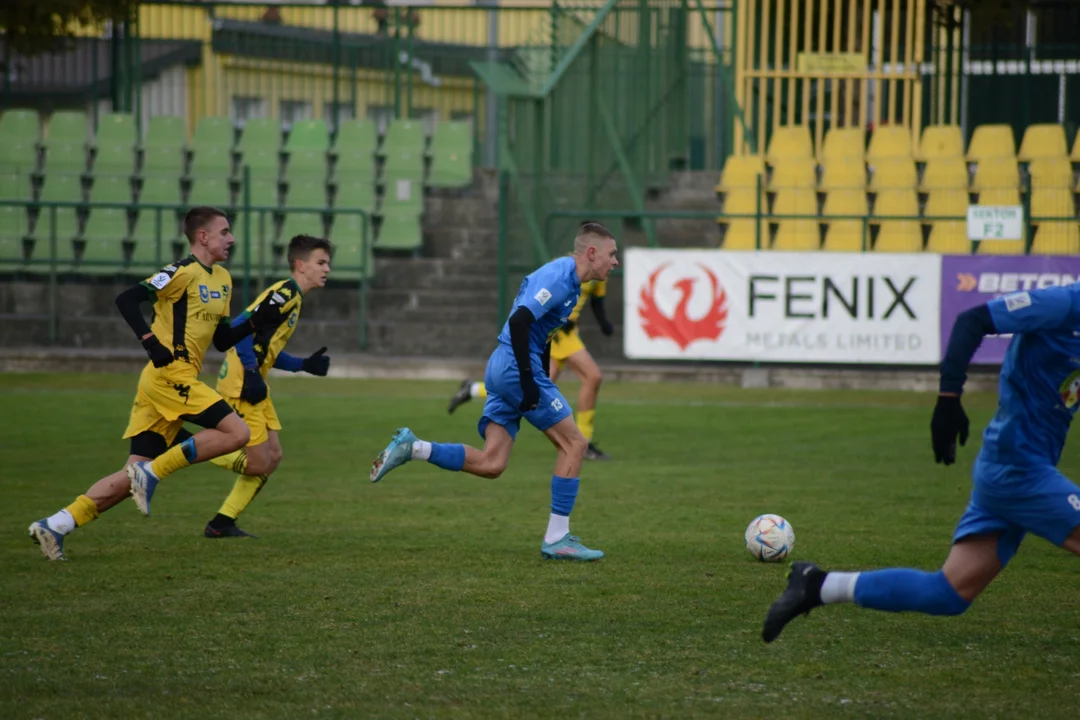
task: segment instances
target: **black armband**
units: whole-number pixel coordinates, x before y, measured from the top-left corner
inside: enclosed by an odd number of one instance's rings
[[[983,338],[997,332],[992,316],[987,305],[983,304],[960,313],[955,322],[951,332],[945,356],[941,364],[939,392],[961,394],[967,376],[967,369]]]
[[[115,299],[115,303],[121,315],[140,341],[147,335],[152,332],[144,317],[140,308],[141,303],[151,301],[151,295],[149,290],[145,285],[140,283],[120,293]]]
[[[535,319],[530,310],[523,306],[518,308],[508,321],[512,350],[518,365],[520,375],[523,377],[527,375],[531,378],[532,370],[530,362],[529,341],[530,328]]]

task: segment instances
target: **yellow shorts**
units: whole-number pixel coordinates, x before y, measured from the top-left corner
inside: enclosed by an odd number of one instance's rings
[[[198,380],[169,378],[149,364],[141,372],[135,400],[133,404],[128,425],[123,438],[132,438],[146,432],[151,432],[163,437],[167,446],[171,444],[186,420],[193,421],[217,404],[225,401],[213,388]],[[220,422],[219,412],[215,411],[211,428]]]
[[[226,400],[236,413],[244,420],[250,431],[249,447],[260,445],[268,440],[268,431],[278,431],[282,429],[271,398],[267,397],[264,401],[256,405],[238,398],[227,398]]]
[[[568,333],[561,330],[557,331],[552,339],[550,357],[561,367],[566,359],[579,352],[585,350],[585,346],[576,327]]]

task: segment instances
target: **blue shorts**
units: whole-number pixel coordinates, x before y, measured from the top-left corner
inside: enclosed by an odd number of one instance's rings
[[[1023,466],[999,464],[978,458],[973,469],[973,489],[969,503],[957,526],[953,542],[975,535],[1003,533],[997,547],[1003,567],[1015,553],[1026,533],[1030,532],[1060,546],[1080,523],[1080,488],[1051,465],[1040,464]]]
[[[515,440],[523,414],[518,410],[523,396],[516,360],[510,348],[500,344],[488,361],[485,376],[485,384],[488,395],[478,427],[479,434],[484,438],[488,424],[492,422],[505,428]],[[566,418],[572,416],[572,410],[567,401],[549,378],[547,370],[541,367],[539,357],[531,357],[534,378],[539,390],[539,401],[536,409],[524,414],[525,419],[540,431],[544,431]]]

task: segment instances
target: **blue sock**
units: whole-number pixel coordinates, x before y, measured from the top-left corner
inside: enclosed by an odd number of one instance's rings
[[[579,478],[565,478],[553,474],[551,484],[551,512],[556,515],[569,516],[574,506],[579,487]]]
[[[904,568],[892,568],[861,573],[855,583],[854,602],[863,607],[893,612],[913,611],[933,615],[959,615],[969,607],[970,603],[959,596],[941,571],[934,573]]]
[[[464,445],[460,444],[439,443],[431,442],[431,453],[427,461],[441,468],[453,471],[460,471],[464,465],[466,452]]]

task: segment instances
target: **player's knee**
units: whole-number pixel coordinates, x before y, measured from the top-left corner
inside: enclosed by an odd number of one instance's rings
[[[269,452],[268,464],[269,468],[264,474],[269,474],[275,471],[281,462],[283,455],[281,448],[272,448]]]
[[[588,442],[582,433],[575,427],[573,432],[559,442],[560,448],[568,457],[583,460],[588,448]]]
[[[587,372],[583,381],[594,388],[599,388],[602,382],[602,373],[598,367],[594,367]]]
[[[505,459],[499,458],[490,458],[485,458],[478,471],[477,474],[486,479],[496,479],[500,477],[507,467],[507,463]]]
[[[250,439],[250,430],[245,424],[241,423],[239,425],[231,428],[226,434],[228,445],[226,452],[232,452],[240,449],[246,446]]]

